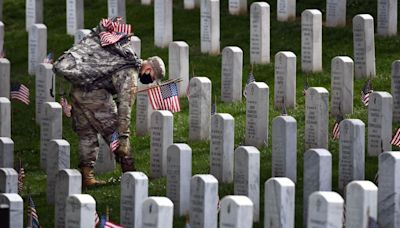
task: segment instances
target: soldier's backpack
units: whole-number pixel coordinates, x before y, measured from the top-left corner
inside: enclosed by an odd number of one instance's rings
[[[58,58],[54,65],[54,72],[62,76],[74,85],[89,91],[95,88],[102,88],[104,83],[117,71],[128,68],[140,68],[140,60],[136,55],[129,44],[128,38],[111,45],[104,47],[101,46],[99,36],[94,32],[92,32],[79,43],[75,45]]]

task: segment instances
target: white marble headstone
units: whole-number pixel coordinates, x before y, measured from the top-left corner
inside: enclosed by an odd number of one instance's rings
[[[218,55],[220,52],[220,0],[201,0],[200,15],[200,31],[201,53],[207,53],[211,55]]]
[[[282,22],[287,21],[291,21],[296,19],[296,0],[278,0],[277,3],[277,20]]]
[[[352,181],[347,185],[346,192],[346,196],[345,227],[350,228],[369,227],[369,220],[373,219],[373,220],[377,221],[377,207],[378,193],[378,189],[376,185],[370,181]]]
[[[328,148],[328,133],[329,111],[329,92],[325,88],[321,87],[309,87],[307,90],[305,101],[305,149],[314,148]]]
[[[190,81],[190,88],[189,93],[190,97],[189,104],[189,141],[195,141],[208,140],[210,133],[211,107],[211,81],[206,77],[193,77]]]
[[[0,58],[0,97],[10,98],[10,63],[8,59],[4,58]]]
[[[34,75],[36,72],[38,65],[43,62],[47,55],[47,27],[43,24],[33,24],[30,28],[29,32],[28,45],[29,43],[28,54],[28,71],[30,75]]]
[[[60,139],[50,140],[47,146],[48,147],[46,160],[47,160],[46,172],[47,174],[47,192],[46,190],[48,204],[54,204],[55,200],[55,195],[58,194],[55,190],[56,174],[60,171],[64,169],[70,169],[70,144],[65,140]]]
[[[151,5],[151,4],[153,0],[141,0],[141,4],[144,5]]]
[[[145,199],[143,203],[142,212],[142,228],[173,228],[173,208],[174,206],[171,200],[166,197],[150,197]]]
[[[342,228],[343,224],[343,209],[344,201],[342,197],[338,193],[334,192],[322,191],[318,191],[310,195],[309,200],[308,210],[307,227],[320,228]]]
[[[57,173],[56,177],[55,186],[55,199],[54,208],[55,212],[54,221],[54,227],[65,227],[65,215],[66,201],[67,197],[73,194],[81,194],[82,186],[82,177],[80,171],[75,169],[63,169]]]
[[[328,27],[342,27],[346,25],[346,0],[327,0],[326,3],[326,21],[325,25]]]
[[[259,220],[259,206],[260,202],[259,198],[260,192],[260,154],[259,150],[255,147],[251,146],[239,146],[235,151],[234,189],[234,195],[244,195],[250,198],[253,203],[253,220],[258,223]]]
[[[313,192],[318,191],[331,191],[332,187],[332,156],[330,152],[325,149],[309,149],[304,155],[304,160],[303,183],[303,224],[305,228],[307,220],[308,204],[308,198]]]
[[[86,194],[73,194],[68,196],[66,200],[66,204],[65,213],[66,211],[65,220],[65,227],[72,228],[95,227],[95,223],[96,203],[95,199],[90,195]]]
[[[0,137],[0,168],[13,168],[14,166],[14,143],[12,139],[8,137]]]
[[[189,210],[190,224],[192,228],[217,228],[217,222],[218,188],[218,181],[211,175],[195,175],[191,178],[190,191],[190,208]]]
[[[222,113],[217,113],[211,117],[211,126],[210,149],[210,173],[222,183],[231,183],[233,180],[233,174],[234,152],[234,139],[235,125],[234,118],[230,114]]]
[[[11,137],[11,103],[9,99],[5,97],[0,97],[0,137]]]
[[[28,32],[30,31],[30,27],[34,24],[41,23],[43,23],[43,0],[26,0],[25,3],[25,11],[26,31]]]
[[[35,101],[36,117],[36,124],[40,124],[41,120],[43,117],[44,110],[44,106],[45,102],[54,102],[56,94],[56,84],[55,79],[56,81],[55,75],[53,71],[53,65],[48,63],[41,63],[36,67],[35,81],[35,85],[36,91],[35,95],[36,97]]]
[[[164,110],[159,111],[154,111],[151,117],[151,124],[150,159],[150,176],[153,178],[165,177],[167,170],[167,148],[173,144],[173,116],[171,112]]]
[[[0,168],[0,193],[18,193],[18,173],[12,168]]]
[[[246,101],[246,123],[245,140],[245,144],[253,146],[260,148],[268,143],[269,107],[269,89],[268,85],[263,82],[253,82],[246,86],[246,92],[247,96]]]
[[[126,5],[125,0],[108,0],[108,16],[109,18],[116,17],[122,17],[124,23],[125,21],[126,23]]]
[[[10,213],[9,216],[9,222],[10,220],[9,227],[12,228],[23,228],[24,207],[23,203],[23,199],[18,194],[14,193],[0,193],[0,205],[2,204],[6,204],[9,208]]]
[[[275,56],[275,68],[274,91],[274,105],[276,110],[281,110],[284,103],[286,108],[294,108],[296,105],[296,56],[293,52],[287,51],[280,51]]]
[[[173,0],[154,0],[154,44],[156,47],[163,48],[168,47],[169,43],[173,41]]]
[[[253,2],[250,7],[250,63],[255,64],[266,64],[270,62],[270,7],[268,3],[264,2]]]
[[[333,58],[331,62],[331,115],[335,117],[335,116],[339,115],[352,114],[353,110],[353,94],[354,68],[354,64],[353,60],[349,57],[345,56],[338,56]]]
[[[317,72],[322,71],[322,14],[319,10],[313,9],[303,11],[301,18],[301,67],[302,71],[308,73],[313,72]]]
[[[136,136],[145,136],[150,134],[151,130],[151,115],[153,112],[153,110],[149,100],[148,93],[147,91],[143,91],[136,94],[136,122],[135,120],[136,126]],[[145,88],[149,86],[147,85],[143,85],[139,82],[138,81],[139,87],[137,88]]]
[[[354,55],[355,79],[363,79],[376,76],[375,55],[374,27],[374,20],[372,16],[368,14],[358,14],[353,19],[353,35]]]
[[[396,60],[392,63],[391,82],[391,94],[393,97],[393,122],[398,123],[400,122],[400,60]]]
[[[49,145],[50,140],[57,139],[62,139],[62,108],[60,104],[56,102],[46,102],[44,105],[44,115],[40,125],[40,165],[42,169],[46,170],[47,162],[47,155],[49,152],[48,143]]]
[[[247,0],[229,0],[228,2],[228,6],[229,14],[233,15],[237,15],[246,14],[247,12]]]
[[[371,156],[377,156],[382,152],[391,150],[391,146],[390,142],[392,138],[392,126],[393,104],[393,99],[391,95],[387,92],[379,92],[377,91],[370,94],[369,98],[368,113],[368,137],[367,141],[368,155]]]
[[[264,204],[264,228],[294,228],[295,206],[295,184],[289,179],[285,177],[269,178],[265,183]]]
[[[132,36],[130,39],[131,45],[136,54],[140,59],[141,56],[141,39],[137,36]]]
[[[148,196],[148,178],[144,173],[140,172],[127,172],[122,175],[121,184],[120,214],[120,219],[121,225],[127,228],[131,228],[140,227],[142,223],[142,208],[143,202]]]
[[[272,124],[272,177],[287,177],[295,183],[297,178],[297,121],[293,117],[289,116],[278,116],[273,119]]]
[[[344,190],[348,183],[354,180],[364,180],[365,166],[365,124],[361,120],[357,119],[346,119],[340,122],[339,129],[340,129],[339,148],[339,178],[338,176],[339,184],[339,190]]]
[[[378,221],[379,227],[400,227],[400,161],[400,153],[396,151],[383,152],[379,157],[379,176],[378,181],[379,185],[378,192]]]
[[[398,0],[378,0],[377,3],[377,31],[378,35],[387,36],[393,36],[397,35],[397,26],[398,4]]]
[[[179,143],[170,145],[167,150],[167,174],[166,195],[174,204],[174,214],[180,216],[187,215],[189,212],[190,188],[190,182],[192,175],[192,149],[186,144],[181,144]]]
[[[228,46],[223,49],[222,54],[221,77],[221,100],[225,102],[234,102],[242,100],[242,82],[243,60],[243,52],[241,48],[234,46]]]
[[[115,154],[110,151],[110,147],[109,145],[99,133],[97,136],[99,144],[99,151],[95,166],[95,173],[97,174],[101,174],[111,172],[113,172],[116,168]]]
[[[176,41],[169,44],[169,79],[174,79],[181,78],[182,80],[178,85],[179,96],[182,97],[186,96],[186,89],[188,85],[189,81],[189,46],[186,42],[182,41]]]
[[[77,30],[85,28],[84,27],[84,0],[66,0],[66,20],[67,34],[73,36],[74,36]]]
[[[76,30],[76,32],[74,38],[74,43],[76,44],[80,42],[84,37],[90,34],[91,30],[89,29],[80,29]]]
[[[224,197],[221,201],[221,208],[219,214],[220,219],[219,220],[219,228],[243,228],[252,227],[253,223],[253,203],[248,197],[244,196],[233,195],[229,195]]]

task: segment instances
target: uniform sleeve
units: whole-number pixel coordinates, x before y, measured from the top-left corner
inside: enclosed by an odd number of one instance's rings
[[[137,73],[136,69],[130,68],[129,69],[125,69],[118,72],[113,76],[113,83],[115,90],[117,94],[117,98],[118,128],[120,136],[125,136],[129,137],[130,133],[131,114],[131,110],[133,105],[135,101],[135,93],[137,89]]]

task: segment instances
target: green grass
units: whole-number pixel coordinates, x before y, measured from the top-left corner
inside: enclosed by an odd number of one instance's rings
[[[23,161],[27,175],[25,188],[22,194],[25,200],[29,189],[35,201],[41,223],[45,227],[53,227],[54,207],[46,204],[46,173],[39,168],[39,145],[40,131],[34,120],[34,77],[28,76],[27,69],[28,54],[27,47],[28,35],[25,29],[25,0],[4,0],[3,20],[5,27],[5,46],[7,57],[11,63],[11,81],[25,83],[31,90],[31,105],[27,107],[17,102],[12,102],[12,137],[15,143],[15,158]],[[220,78],[221,56],[208,56],[200,53],[199,10],[183,10],[183,1],[174,1],[174,40],[185,40],[190,46],[190,71],[196,75],[209,77],[213,82],[212,93],[218,100],[218,112],[232,114],[235,119],[235,148],[244,142],[245,116],[245,101],[232,104],[219,102],[221,82]],[[295,22],[283,23],[276,21],[276,1],[270,1],[271,9],[271,65],[255,65],[254,72],[256,79],[267,83],[270,88],[270,109],[269,122],[280,113],[273,108],[274,56],[278,51],[291,50],[297,55],[297,68],[300,69],[300,14],[303,9],[316,8],[325,13],[325,1],[311,0],[301,0],[297,6],[297,18]],[[330,62],[333,57],[340,55],[353,56],[351,22],[353,16],[358,13],[369,13],[376,17],[376,1],[368,0],[348,0],[347,26],[343,28],[323,28],[323,72],[307,75],[310,86],[321,86],[330,90]],[[142,39],[142,57],[157,55],[161,56],[168,66],[168,50],[155,48],[153,44],[153,6],[141,6],[139,0],[126,0],[127,8],[127,21],[133,25],[135,34]],[[241,47],[244,53],[243,83],[245,83],[249,69],[249,16],[230,16],[227,12],[227,0],[221,0],[221,51],[224,46],[233,45]],[[44,0],[44,22],[48,27],[48,49],[58,56],[65,50],[70,49],[74,38],[66,35],[65,0]],[[287,111],[298,121],[298,154],[296,194],[296,227],[302,227],[302,186],[304,142],[304,99],[302,92],[305,75],[298,69],[297,74],[297,107]],[[373,81],[374,90],[390,91],[390,79],[391,63],[398,58],[398,49],[400,40],[398,36],[390,38],[375,37],[377,76]],[[114,183],[107,186],[85,191],[96,199],[98,212],[102,213],[109,206],[111,220],[119,222],[120,183]],[[149,137],[133,137],[132,142],[137,169],[149,175]],[[85,28],[95,27],[99,20],[107,14],[107,0],[85,0]],[[262,227],[263,215],[264,182],[271,177],[271,138],[267,146],[261,149],[261,163],[260,222],[253,227]],[[189,143],[193,151],[193,174],[208,173],[209,143],[205,142]],[[188,103],[186,99],[180,99],[183,111],[174,115],[174,142],[188,142]],[[77,168],[78,162],[77,138],[71,128],[71,120],[64,117],[63,124],[63,137],[71,143],[71,168]],[[359,94],[364,81],[354,81],[354,113],[348,118],[357,118],[367,123],[367,109],[361,105]],[[333,156],[333,190],[337,190],[338,166],[338,141],[329,140],[329,150]],[[166,179],[150,180],[149,187],[149,195],[165,195]],[[376,157],[366,157],[366,179],[372,180],[378,166]],[[233,184],[219,184],[219,197],[233,193]],[[100,176],[105,179],[113,178],[117,179],[121,173],[119,169],[114,172]],[[173,227],[183,227],[184,218],[175,217]],[[331,117],[329,132],[335,120]],[[134,121],[131,127],[135,133]],[[131,119],[135,120],[134,111]]]

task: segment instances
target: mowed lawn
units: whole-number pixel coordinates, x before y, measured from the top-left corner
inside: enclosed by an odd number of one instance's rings
[[[295,109],[289,109],[287,113],[297,119],[297,153],[296,214],[296,227],[302,227],[302,206],[304,135],[304,105],[305,101],[302,90],[306,77],[310,86],[322,86],[330,90],[330,61],[335,56],[353,56],[352,33],[351,21],[354,15],[361,13],[369,13],[376,19],[376,0],[348,0],[347,17],[347,26],[343,28],[323,28],[323,72],[305,75],[301,72],[300,57],[300,43],[301,39],[300,14],[305,9],[320,9],[325,19],[325,1],[309,0],[299,0],[297,4],[297,17],[295,22],[286,23],[276,22],[276,1],[269,1],[271,8],[271,64],[254,66],[254,73],[256,80],[268,84],[270,91],[269,123],[271,127],[272,119],[280,114],[280,110],[273,107],[274,81],[274,55],[280,51],[293,51],[297,56],[297,105]],[[31,92],[31,104],[26,106],[16,101],[12,101],[12,138],[15,143],[15,162],[21,159],[26,171],[26,179],[23,195],[26,209],[27,195],[31,193],[35,202],[42,227],[53,227],[54,207],[46,204],[46,173],[40,169],[39,160],[40,128],[35,122],[35,77],[28,75],[28,34],[25,30],[25,0],[4,0],[3,21],[5,25],[5,43],[6,57],[11,61],[11,81],[23,83],[29,87]],[[245,124],[245,101],[234,103],[220,103],[221,89],[221,56],[210,56],[200,53],[200,16],[199,9],[191,10],[183,10],[183,0],[174,1],[173,17],[174,41],[186,41],[190,47],[190,75],[205,76],[212,80],[212,98],[217,97],[217,112],[222,113],[230,113],[235,119],[235,148],[244,144]],[[142,57],[157,55],[161,56],[168,67],[168,49],[154,48],[153,25],[153,6],[142,6],[139,0],[126,0],[127,22],[133,25],[135,35],[140,36],[142,43]],[[221,0],[221,49],[226,46],[238,46],[243,49],[244,56],[243,77],[243,86],[251,68],[249,62],[249,16],[232,16],[228,14],[228,0]],[[73,44],[73,37],[66,35],[66,1],[58,0],[44,0],[44,23],[48,28],[48,52],[53,52],[57,58]],[[189,143],[193,154],[193,174],[204,174],[209,172],[209,142],[188,142],[188,103],[186,98],[181,99],[182,112],[174,114],[174,142]],[[373,80],[374,91],[390,91],[391,62],[400,58],[400,37],[384,38],[375,36],[377,76]],[[83,193],[91,194],[96,200],[97,212],[102,215],[108,206],[111,220],[119,223],[120,185],[118,179],[121,174],[119,167],[117,171],[99,177],[110,181],[109,185],[89,190],[83,190]],[[150,141],[149,137],[135,137],[135,125],[133,120],[131,127],[133,134],[131,139],[137,170],[149,174],[149,159]],[[264,183],[271,175],[271,136],[267,147],[261,148],[260,221],[253,226],[262,228],[263,220]],[[85,28],[95,27],[100,19],[107,16],[107,0],[85,0]],[[71,128],[71,120],[63,116],[63,136],[71,145],[71,168],[78,168],[78,153],[77,138]],[[360,101],[360,92],[365,81],[359,80],[354,82],[354,113],[345,118],[358,118],[367,124],[367,110]],[[329,149],[333,156],[333,190],[337,190],[338,183],[338,142],[330,138]],[[149,196],[166,196],[166,178],[149,181]],[[366,157],[366,179],[373,180],[378,167],[377,157]],[[233,193],[233,184],[219,184],[219,198]],[[185,217],[174,217],[174,227],[183,227]],[[330,117],[329,133],[336,119]],[[393,124],[393,132],[399,125]],[[135,120],[134,110],[131,119]],[[58,79],[57,90],[60,83]]]

